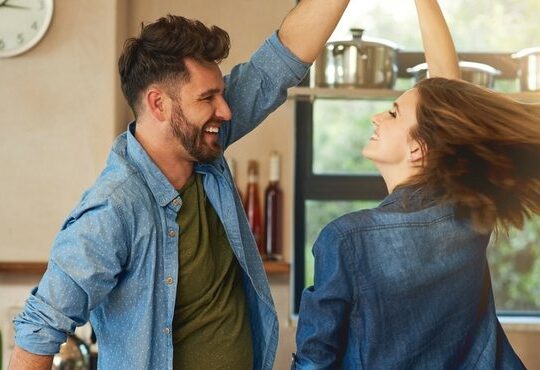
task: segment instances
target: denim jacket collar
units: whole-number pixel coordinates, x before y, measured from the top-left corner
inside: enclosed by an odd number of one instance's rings
[[[434,203],[436,199],[433,195],[425,191],[423,187],[419,185],[406,185],[402,186],[397,186],[392,193],[391,193],[380,203],[379,207],[384,207],[392,205],[399,201],[403,202],[399,206],[399,208],[405,208],[413,210],[416,209],[424,208]]]

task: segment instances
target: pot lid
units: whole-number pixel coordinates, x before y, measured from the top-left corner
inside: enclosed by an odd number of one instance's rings
[[[512,53],[512,58],[517,59],[528,56],[532,54],[540,54],[540,46],[536,46],[538,47],[531,47],[524,49],[521,50],[513,54]]]
[[[501,72],[493,67],[489,65],[481,63],[465,61],[459,61],[458,63],[461,71],[476,71],[485,72],[489,74],[496,75],[502,74]],[[407,68],[407,73],[416,73],[428,70],[427,63],[421,63],[413,67]]]
[[[364,30],[359,28],[351,28],[352,40],[336,41],[331,42],[327,43],[327,46],[381,46],[390,48],[394,50],[399,50],[400,48],[397,44],[391,41],[385,39],[372,37],[363,37]]]

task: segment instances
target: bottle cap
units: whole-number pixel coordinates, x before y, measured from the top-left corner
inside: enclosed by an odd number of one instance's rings
[[[272,151],[270,155],[270,168],[269,181],[272,182],[278,182],[280,179],[280,160],[279,153],[275,151]]]

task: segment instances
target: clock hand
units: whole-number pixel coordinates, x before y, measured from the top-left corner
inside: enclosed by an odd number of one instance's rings
[[[0,6],[1,7],[17,9],[23,9],[27,10],[28,9],[32,9],[29,7],[20,6],[16,5],[5,4],[1,5]]]
[[[17,5],[8,4],[8,1],[10,0],[0,0],[0,7],[4,7],[18,9],[30,9],[32,8],[28,7]]]

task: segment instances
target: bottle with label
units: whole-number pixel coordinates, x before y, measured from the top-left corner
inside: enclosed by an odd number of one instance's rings
[[[282,246],[282,191],[279,184],[280,178],[280,160],[278,152],[272,152],[270,156],[270,166],[269,183],[265,191],[265,217],[264,242],[267,255],[270,259],[280,261],[283,259]]]
[[[266,256],[262,236],[262,225],[258,183],[258,165],[257,161],[251,160],[248,163],[248,180],[244,203],[245,210],[251,230],[255,238],[259,252],[264,259]]]

